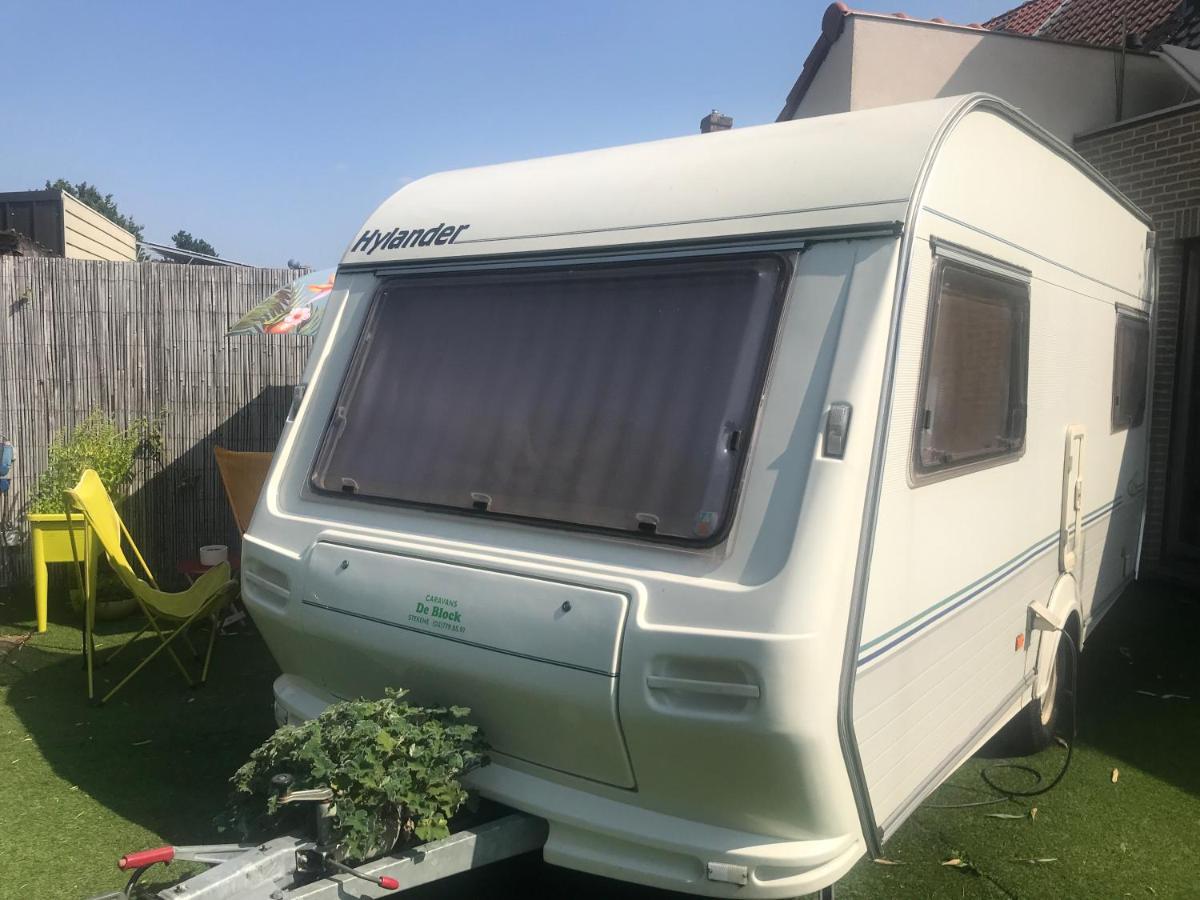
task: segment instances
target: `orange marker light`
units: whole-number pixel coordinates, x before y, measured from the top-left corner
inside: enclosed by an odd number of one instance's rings
[[[1020,651],[1024,648],[1025,642],[1025,637],[1023,633],[1021,633],[1016,636],[1015,643],[1015,650]]]

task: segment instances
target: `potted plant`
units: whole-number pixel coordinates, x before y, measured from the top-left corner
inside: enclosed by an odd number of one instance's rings
[[[256,750],[231,779],[234,789],[225,813],[219,817],[220,830],[235,829],[243,840],[258,840],[299,827],[312,813],[280,802],[275,776],[288,776],[285,785],[299,790],[326,787],[334,792],[330,837],[335,841],[334,857],[342,861],[362,862],[388,852],[396,846],[439,839],[450,835],[451,820],[470,799],[461,779],[466,773],[488,763],[488,746],[477,726],[468,722],[469,709],[462,707],[425,707],[407,703],[404,689],[387,689],[384,699],[343,701],[331,705],[315,718],[296,725],[284,725]]]
[[[74,563],[76,553],[84,553],[84,529],[80,516],[67,517],[64,497],[65,491],[77,483],[84,470],[95,469],[119,510],[127,496],[134,477],[137,459],[160,459],[162,446],[161,428],[155,420],[140,417],[123,428],[102,411],[94,411],[69,434],[57,433],[49,449],[47,467],[38,478],[27,509],[27,518],[30,526],[39,631],[44,631],[46,624],[46,563]],[[115,618],[133,611],[137,602],[123,591],[105,590],[97,595],[97,618]],[[93,567],[93,585],[96,574]]]

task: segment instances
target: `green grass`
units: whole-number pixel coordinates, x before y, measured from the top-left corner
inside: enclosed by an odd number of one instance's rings
[[[211,821],[227,792],[227,778],[274,727],[269,697],[276,670],[260,639],[251,633],[219,637],[209,682],[202,690],[190,690],[169,661],[161,657],[144,670],[103,708],[88,705],[78,623],[67,609],[51,599],[51,626],[0,660],[0,826],[5,850],[0,855],[0,898],[83,898],[123,884],[114,862],[123,852],[168,843],[197,843],[221,840]],[[0,594],[0,635],[33,631],[31,598]],[[145,638],[98,674],[97,689],[122,677],[135,660],[152,649],[152,641]],[[132,619],[107,626],[97,647],[112,647],[126,631],[140,627]]]
[[[1200,895],[1200,771],[1200,659],[1193,648],[1200,631],[1200,605],[1174,589],[1138,587],[1129,592],[1094,636],[1081,663],[1080,735],[1069,774],[1056,789],[1032,801],[965,810],[937,810],[931,806],[982,797],[979,770],[991,760],[971,759],[886,845],[890,866],[864,860],[838,885],[839,898],[1078,897],[1184,897]],[[51,628],[0,659],[0,898],[83,898],[121,885],[114,861],[125,851],[158,845],[222,840],[211,821],[225,798],[228,776],[271,731],[270,686],[277,670],[254,632],[220,637],[208,686],[190,691],[166,660],[156,661],[103,709],[86,704],[77,621],[53,599]],[[625,886],[543,865],[531,855],[407,895],[420,898],[551,896],[667,900],[669,894]],[[0,596],[0,636],[32,631],[32,602],[25,592]],[[1030,761],[1049,776],[1058,769],[1064,751],[1054,747]],[[109,626],[100,646],[110,646],[133,626],[131,621]],[[1037,819],[998,819],[987,812],[1024,813],[1035,805]],[[102,672],[100,684],[125,672],[124,658]],[[1184,694],[1188,700],[1147,696],[1139,692]],[[960,869],[941,865],[954,856],[970,864]],[[133,654],[151,649],[147,640]]]

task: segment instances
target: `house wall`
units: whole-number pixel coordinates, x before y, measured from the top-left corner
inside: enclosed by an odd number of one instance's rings
[[[65,235],[64,257],[74,259],[121,261],[132,261],[137,259],[136,242],[134,235],[89,207],[66,192],[62,192],[63,219]]]
[[[1169,455],[1182,311],[1184,241],[1200,238],[1200,101],[1078,138],[1075,149],[1153,218],[1158,238],[1159,275],[1150,439],[1150,474],[1143,563],[1154,570],[1164,568],[1164,523]]]
[[[1118,118],[1116,81],[1122,62],[1121,51],[1036,40],[963,27],[954,27],[884,16],[853,14],[794,114],[796,118],[896,104],[983,91],[1003,97],[1063,140],[1113,123]],[[1124,56],[1125,75],[1123,119],[1176,104],[1189,96],[1183,83],[1163,60],[1146,54],[1131,53]]]
[[[853,34],[857,21],[852,17],[846,23],[841,37],[833,43],[806,92],[802,104],[803,113],[798,113],[795,118],[812,117],[849,111],[852,107],[851,103],[853,71],[852,66]]]

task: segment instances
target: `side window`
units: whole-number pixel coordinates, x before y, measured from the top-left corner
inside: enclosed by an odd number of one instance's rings
[[[1117,316],[1114,350],[1112,414],[1112,428],[1114,432],[1140,426],[1143,422],[1145,413],[1149,348],[1149,324],[1146,318],[1121,312]]]
[[[960,470],[981,467],[1021,455],[1025,441],[1030,289],[1028,282],[1017,275],[1006,275],[997,267],[984,267],[939,254],[935,261],[914,440],[913,474],[916,482]]]

